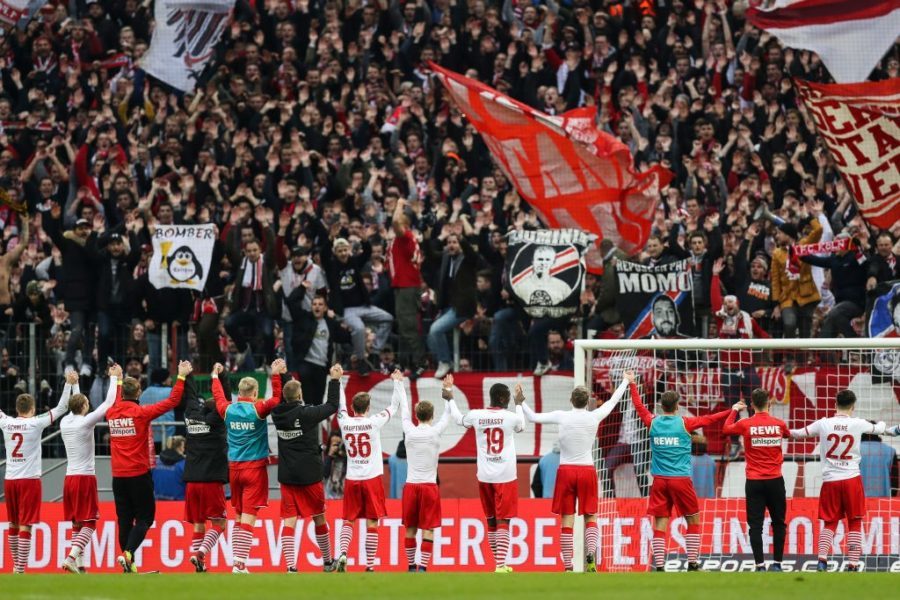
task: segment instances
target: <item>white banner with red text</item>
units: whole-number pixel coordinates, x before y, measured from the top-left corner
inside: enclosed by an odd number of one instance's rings
[[[474,499],[442,500],[443,524],[436,532],[431,568],[436,571],[490,571],[494,569],[480,502]],[[648,570],[653,532],[644,499],[603,500],[599,522],[601,543],[600,566],[605,570]],[[519,517],[512,520],[509,564],[519,571],[561,571],[558,518],[550,513],[550,500],[519,499]],[[725,570],[748,570],[750,547],[744,519],[744,501],[739,499],[702,501],[702,557],[709,568]],[[135,559],[141,571],[190,572],[194,570],[188,561],[192,527],[183,521],[182,502],[159,502],[156,522]],[[900,499],[868,499],[869,516],[864,529],[863,552],[868,570],[900,570]],[[69,549],[70,524],[63,521],[62,503],[48,503],[43,506],[42,521],[34,527],[29,572],[56,572]],[[810,555],[815,553],[820,525],[816,517],[817,503],[814,499],[789,499],[785,556],[795,570],[807,570]],[[285,571],[281,553],[279,507],[275,501],[261,512],[256,528],[248,566],[251,571]],[[99,527],[85,552],[85,567],[94,572],[118,572],[115,511],[113,502],[103,502]],[[400,518],[400,500],[387,501],[388,517],[381,521],[378,555],[378,571],[403,571],[407,568],[402,539],[404,532]],[[312,521],[299,520],[295,531],[299,571],[314,571],[322,569]],[[675,568],[684,560],[686,523],[678,518],[670,524],[669,568]],[[228,534],[220,540],[207,560],[211,572],[231,569],[230,522]],[[360,558],[366,556],[360,525],[357,521],[349,554],[350,570],[362,570]],[[8,524],[3,521],[0,525],[0,573],[12,569],[7,538]],[[343,522],[335,517],[341,513],[341,501],[329,501],[327,513],[333,541],[338,539]],[[835,538],[835,552],[839,554],[845,542],[844,530],[840,527]],[[771,552],[771,538],[764,536],[765,552]],[[5,505],[0,503],[0,515],[5,521]]]

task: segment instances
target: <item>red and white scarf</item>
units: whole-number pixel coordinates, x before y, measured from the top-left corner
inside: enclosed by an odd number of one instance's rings
[[[786,273],[789,280],[798,280],[800,276],[801,257],[826,253],[836,253],[849,250],[856,250],[855,255],[859,265],[866,261],[866,257],[860,248],[855,244],[853,239],[845,237],[823,242],[801,245],[791,245],[788,250],[789,257],[786,263]]]
[[[243,288],[248,288],[254,291],[262,290],[263,258],[261,257],[256,261],[251,263],[247,257],[245,257],[242,264],[243,276],[241,284]]]

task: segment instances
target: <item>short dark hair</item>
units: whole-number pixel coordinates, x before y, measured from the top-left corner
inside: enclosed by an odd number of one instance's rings
[[[432,421],[434,414],[434,407],[432,403],[426,400],[423,400],[418,403],[415,410],[418,421],[423,422]]]
[[[508,405],[511,393],[508,386],[501,383],[497,383],[492,385],[489,391],[490,402],[490,406],[495,407],[505,407]]]
[[[354,413],[356,416],[364,414],[370,407],[370,395],[365,392],[359,392],[352,397],[352,405]]]
[[[35,409],[35,399],[29,394],[20,394],[16,400],[16,408],[18,415],[24,415]]]
[[[585,408],[589,402],[590,394],[585,386],[577,386],[572,392],[570,398],[571,405],[576,408]]]
[[[765,389],[761,388],[757,388],[752,391],[751,396],[751,400],[752,406],[756,409],[761,410],[765,409],[768,404],[769,400],[769,394]]]
[[[701,238],[706,244],[707,240],[707,236],[701,231],[693,231],[688,237],[689,242],[696,238]]]
[[[679,394],[674,391],[670,390],[663,393],[661,397],[661,404],[664,412],[669,413],[674,413],[677,409],[680,398]]]
[[[853,406],[856,402],[856,397],[854,392],[848,389],[845,389],[838,392],[836,396],[836,403],[839,408],[848,408]]]

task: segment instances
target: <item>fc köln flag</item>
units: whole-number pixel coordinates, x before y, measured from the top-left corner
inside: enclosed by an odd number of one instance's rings
[[[871,224],[888,230],[900,220],[900,78],[885,81],[850,84],[818,84],[802,81],[796,82],[801,97],[813,116],[818,132],[824,139],[848,188],[852,190],[862,216]]]
[[[900,32],[900,0],[756,0],[756,5],[747,10],[747,18],[753,25],[778,37],[784,45],[816,52],[837,82],[848,83],[864,81],[879,61],[891,47]]]
[[[537,212],[542,221],[550,228],[574,228],[596,234],[612,241],[629,255],[642,249],[649,235],[661,188],[671,180],[672,173],[659,166],[642,173],[635,172],[629,149],[614,137],[597,129],[595,108],[576,109],[559,116],[547,115],[494,90],[477,81],[430,64],[454,102],[480,134],[495,159],[521,195]]]
[[[142,68],[150,74],[173,87],[183,91],[193,90],[201,73],[213,55],[214,49],[229,21],[235,0],[155,0],[155,27],[149,49],[141,61]]]
[[[48,1],[46,0],[0,0],[0,24],[7,26],[17,25],[23,29],[32,16]]]

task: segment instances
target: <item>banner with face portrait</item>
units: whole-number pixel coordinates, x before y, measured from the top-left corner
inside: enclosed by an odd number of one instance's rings
[[[618,285],[617,307],[626,328],[625,338],[658,338],[667,339],[692,337],[694,333],[694,319],[691,271],[687,259],[663,265],[648,266],[626,261],[618,261],[615,268]]]
[[[548,317],[553,318],[564,317],[575,313],[578,309],[585,271],[584,254],[597,236],[573,228],[553,230],[513,231],[508,236],[508,248],[506,265],[508,290],[521,304],[528,315],[534,318]]]

